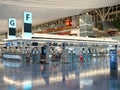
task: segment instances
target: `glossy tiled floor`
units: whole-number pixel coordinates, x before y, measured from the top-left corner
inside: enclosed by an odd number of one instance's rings
[[[0,69],[0,90],[120,90],[120,80],[119,76],[117,77],[110,77],[109,70],[109,58],[107,57],[95,57],[90,60],[92,61],[86,62],[80,63],[80,62],[68,64],[62,64],[58,62],[54,62],[50,64],[40,64],[24,63],[16,61],[5,60],[1,60]],[[118,76],[119,74],[119,68],[118,70]],[[118,60],[119,62],[119,59]]]

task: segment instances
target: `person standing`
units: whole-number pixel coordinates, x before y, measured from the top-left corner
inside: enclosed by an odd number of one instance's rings
[[[88,64],[90,61],[91,57],[91,53],[90,48],[88,48],[87,52],[87,56]]]
[[[29,48],[27,48],[26,58],[26,62],[29,63],[30,63],[31,55],[30,50],[29,52]]]
[[[24,50],[22,50],[22,61],[25,62],[26,60],[26,54]]]
[[[39,63],[40,61],[40,49],[39,51],[37,46],[35,49],[35,57],[36,63]]]
[[[33,48],[31,52],[32,62],[33,63],[35,63],[35,48]]]
[[[83,61],[86,62],[86,52],[84,47],[82,50]]]

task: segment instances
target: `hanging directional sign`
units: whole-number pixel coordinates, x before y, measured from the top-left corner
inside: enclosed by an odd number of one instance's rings
[[[32,27],[32,13],[30,12],[24,12],[24,27],[23,34],[23,38],[31,38],[32,36],[32,29],[31,31]]]
[[[8,38],[8,39],[15,38],[16,38],[16,19],[12,18],[9,18],[9,22],[8,20],[9,25]]]
[[[32,13],[28,12],[24,12],[24,23],[32,24]]]
[[[12,18],[9,18],[9,28],[16,28],[16,19]]]

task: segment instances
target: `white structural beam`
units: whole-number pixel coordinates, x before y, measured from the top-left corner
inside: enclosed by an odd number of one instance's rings
[[[110,10],[111,10],[111,7],[109,7],[107,11],[108,12],[105,12],[105,8],[102,8],[102,10],[98,9],[100,10],[95,10],[95,11],[101,19],[103,22],[107,16],[108,15]]]

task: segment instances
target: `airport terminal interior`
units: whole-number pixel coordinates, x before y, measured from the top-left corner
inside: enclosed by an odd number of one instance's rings
[[[120,0],[67,0],[6,0],[1,0],[0,3],[0,90],[120,90],[120,29]]]

